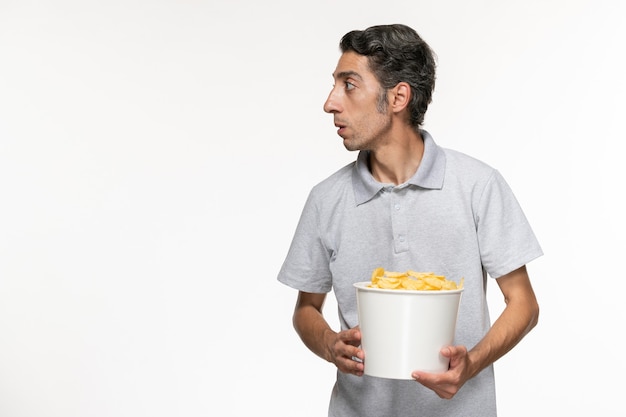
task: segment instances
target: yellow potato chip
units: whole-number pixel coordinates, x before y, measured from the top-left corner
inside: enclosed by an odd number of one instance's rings
[[[385,272],[384,268],[380,267],[374,270],[372,274],[371,280],[374,281],[381,277],[383,277]]]
[[[378,286],[379,288],[390,289],[395,289],[400,287],[403,281],[399,279],[394,277],[389,277],[391,278],[380,279],[378,282]]]
[[[408,279],[403,281],[402,286],[404,289],[411,290],[424,290],[427,288],[426,287],[423,281],[415,279]]]
[[[442,280],[438,279],[437,277],[429,276],[423,278],[424,282],[432,289],[436,290],[440,290],[442,288],[443,284]]]

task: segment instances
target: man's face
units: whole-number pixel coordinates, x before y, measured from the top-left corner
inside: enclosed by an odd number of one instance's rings
[[[333,115],[335,125],[339,128],[337,134],[343,138],[346,149],[351,150],[374,150],[381,144],[385,142],[385,135],[389,132],[391,124],[391,115],[387,101],[387,95],[383,93],[379,82],[369,68],[366,57],[350,51],[341,55],[333,76],[335,83],[324,105],[324,111]]]

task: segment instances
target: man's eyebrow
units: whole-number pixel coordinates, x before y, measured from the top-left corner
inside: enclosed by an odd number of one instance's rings
[[[343,71],[333,75],[335,79],[344,79],[352,77],[357,79],[362,80],[362,78],[357,72],[353,71]]]

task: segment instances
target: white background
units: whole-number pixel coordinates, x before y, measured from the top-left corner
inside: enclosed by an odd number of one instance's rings
[[[623,415],[623,375],[626,371],[620,342],[625,323],[623,259],[625,255],[623,129],[626,89],[624,3],[620,1],[329,1],[308,2],[235,0],[0,1],[0,417],[239,416],[260,413],[276,416],[325,416],[335,369],[305,349],[290,325],[296,292],[275,281],[310,187],[356,157],[344,149],[322,104],[330,90],[342,34],[382,22],[413,25],[439,55],[438,82],[425,125],[439,144],[471,154],[499,169],[514,189],[546,253],[528,266],[542,308],[539,326],[516,348],[496,364],[500,415]],[[495,284],[489,293],[493,317],[503,308]],[[337,323],[332,296],[327,306],[331,323]]]

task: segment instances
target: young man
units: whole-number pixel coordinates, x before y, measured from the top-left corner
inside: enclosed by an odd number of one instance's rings
[[[305,205],[289,251],[278,276],[279,281],[299,290],[293,320],[296,331],[309,350],[338,367],[337,378],[330,400],[329,415],[362,417],[443,416],[483,417],[496,416],[495,389],[493,363],[517,344],[537,323],[539,309],[525,265],[543,253],[512,192],[498,171],[472,157],[437,146],[430,134],[421,128],[435,84],[435,62],[432,51],[413,29],[403,25],[384,25],[347,33],[340,42],[342,54],[333,75],[335,83],[323,108],[332,115],[346,149],[359,151],[356,161],[344,167],[313,188]],[[459,313],[454,346],[444,347],[441,353],[450,359],[449,370],[438,375],[415,370],[412,375],[415,381],[386,379],[363,375],[367,358],[361,349],[354,282],[367,280],[377,266],[392,271],[431,271],[457,281],[464,276],[464,290]],[[485,296],[488,276],[495,279],[505,299],[506,307],[491,327]],[[330,328],[322,313],[325,296],[332,288],[337,299],[341,329],[338,333]]]

